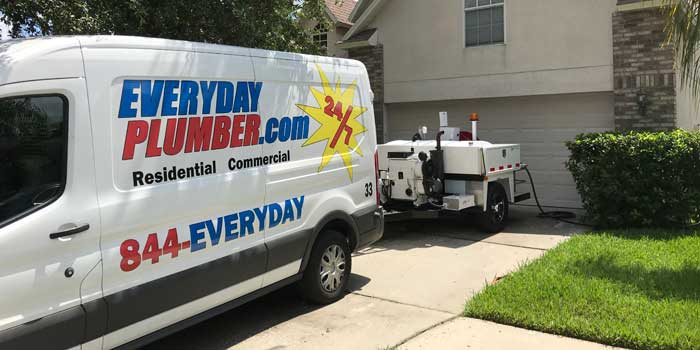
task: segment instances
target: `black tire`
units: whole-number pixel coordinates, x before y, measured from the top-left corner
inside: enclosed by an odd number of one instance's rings
[[[500,232],[505,228],[508,218],[509,206],[507,194],[503,186],[497,182],[491,182],[488,186],[487,211],[480,213],[480,225],[483,231],[490,233],[496,233]]]
[[[351,272],[351,252],[349,245],[345,236],[339,232],[331,230],[327,230],[320,233],[315,243],[312,251],[302,279],[298,283],[298,289],[303,298],[312,303],[324,305],[335,302],[343,297]],[[337,257],[338,264],[332,261],[322,267],[322,261],[326,261],[332,256]],[[322,278],[323,268],[327,269],[326,278]],[[335,266],[335,268],[328,267],[331,265]],[[342,259],[342,265],[338,262]],[[333,253],[333,249],[338,254]],[[342,251],[342,255],[338,252]]]

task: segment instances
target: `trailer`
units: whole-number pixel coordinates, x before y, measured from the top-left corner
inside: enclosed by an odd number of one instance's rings
[[[459,141],[460,129],[447,126],[447,113],[440,112],[441,127],[434,140],[424,140],[427,130],[423,126],[411,141],[403,140],[394,141],[378,146],[378,157],[380,200],[387,213],[386,219],[411,217],[418,218],[435,217],[446,214],[472,212],[478,214],[480,225],[484,231],[493,233],[502,231],[507,223],[509,204],[530,199],[530,193],[516,193],[516,172],[525,169],[525,165],[521,162],[520,144],[494,144],[477,139],[478,115],[473,114],[469,117],[472,123],[471,140]]]

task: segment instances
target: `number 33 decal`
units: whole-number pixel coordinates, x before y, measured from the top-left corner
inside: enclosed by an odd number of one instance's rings
[[[365,197],[371,197],[373,194],[373,185],[371,182],[365,184]]]

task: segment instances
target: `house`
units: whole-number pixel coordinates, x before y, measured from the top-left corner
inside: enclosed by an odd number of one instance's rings
[[[479,138],[496,143],[521,143],[524,162],[529,163],[542,204],[550,206],[580,208],[581,203],[571,176],[564,165],[569,155],[564,143],[580,133],[629,129],[662,130],[677,128],[698,129],[700,119],[688,96],[678,88],[672,47],[665,46],[664,18],[659,10],[660,0],[530,0],[359,0],[348,19],[353,24],[345,33],[338,47],[348,50],[348,57],[363,60],[369,71],[375,96],[374,107],[380,141],[410,139],[420,125],[427,125],[434,136],[439,123],[438,112],[448,111],[451,126],[468,127],[467,116],[474,111],[481,115]]]
[[[349,18],[358,0],[324,0],[326,13],[330,23],[329,27],[316,23],[314,24],[315,30],[312,39],[326,49],[327,56],[340,57],[347,57],[348,51],[337,46],[352,25],[352,23]]]

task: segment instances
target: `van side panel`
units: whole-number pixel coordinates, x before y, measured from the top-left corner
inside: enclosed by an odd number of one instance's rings
[[[264,104],[262,112],[266,138],[286,140],[265,145],[265,154],[288,153],[290,158],[287,162],[267,165],[266,204],[282,203],[289,198],[303,196],[303,210],[300,220],[267,229],[265,235],[269,253],[268,269],[285,268],[273,275],[269,272],[263,283],[268,285],[300,271],[302,258],[311,246],[320,222],[330,213],[336,211],[345,213],[348,218],[354,213],[368,207],[376,208],[376,199],[368,186],[374,186],[374,166],[373,161],[376,136],[369,87],[364,67],[352,61],[330,59],[318,62],[283,59],[288,55],[253,50],[253,63],[257,80],[265,85],[262,95],[263,101],[276,101],[271,104]],[[290,265],[290,256],[299,259]],[[284,117],[279,126],[276,119],[280,116]]]
[[[168,311],[214,293],[226,290],[225,297],[231,299],[261,288],[262,276],[266,270],[267,250],[264,245],[264,228],[251,221],[255,216],[254,210],[264,208],[265,176],[263,167],[247,167],[233,172],[228,170],[228,161],[261,157],[263,145],[242,142],[231,148],[232,123],[243,129],[239,141],[245,134],[245,121],[254,120],[259,113],[256,105],[254,77],[250,57],[183,51],[89,47],[83,49],[97,156],[98,192],[103,227],[101,243],[104,269],[103,290],[110,312],[105,347],[114,347],[202,311],[191,307],[185,312],[173,313]]]
[[[83,46],[96,153],[97,190],[102,218],[103,289],[109,317],[104,347],[126,345],[148,334],[238,298],[298,277],[304,260],[328,213],[337,212],[359,222],[376,207],[374,166],[375,130],[369,83],[365,67],[354,61],[309,57],[255,50],[251,57],[237,49],[236,54],[200,52],[197,45],[179,51],[172,48],[150,49],[140,46],[121,48],[89,43]],[[355,229],[348,233],[353,246],[360,242]]]

